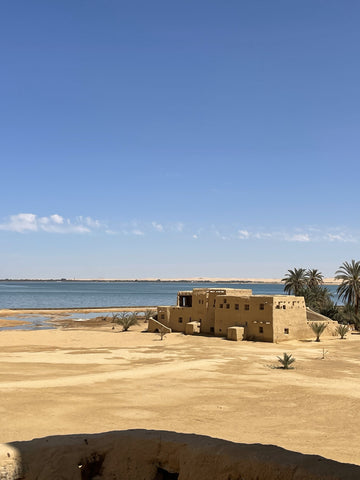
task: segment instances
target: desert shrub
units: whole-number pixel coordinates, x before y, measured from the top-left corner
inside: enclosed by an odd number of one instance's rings
[[[144,312],[145,320],[147,321],[156,314],[156,310],[152,309],[146,309]]]
[[[120,319],[124,318],[124,317],[128,316],[128,313],[126,312],[119,312],[121,313],[116,313],[112,314],[111,323],[118,323]]]
[[[284,351],[283,357],[278,356],[278,361],[281,363],[282,367],[279,367],[285,369],[294,368],[289,366],[295,362],[295,358],[291,355],[293,354],[288,354],[285,352]]]
[[[327,324],[323,322],[312,322],[311,321],[310,326],[312,330],[316,336],[316,342],[320,342],[320,337],[322,333],[323,333],[327,326]]]
[[[336,329],[336,334],[337,332],[338,336],[339,334],[341,339],[344,339],[349,330],[349,326],[348,325],[340,324]]]
[[[138,319],[136,313],[132,313],[122,312],[119,314],[113,315],[113,317],[112,322],[117,324],[121,326],[123,331],[128,331],[131,326],[138,325]]]
[[[163,328],[159,328],[161,329],[157,331],[159,332],[157,332],[160,337],[160,340],[163,340],[168,332],[168,331]]]

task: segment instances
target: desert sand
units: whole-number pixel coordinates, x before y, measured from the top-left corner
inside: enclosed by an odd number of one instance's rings
[[[52,435],[91,433],[131,429],[152,429],[201,434],[237,442],[271,444],[302,453],[321,455],[331,459],[360,465],[360,453],[358,448],[360,389],[359,351],[360,335],[352,334],[345,341],[335,337],[316,343],[312,341],[295,341],[279,344],[228,341],[222,338],[199,336],[185,336],[179,333],[168,334],[162,342],[158,335],[146,332],[146,322],[123,333],[110,322],[73,322],[53,330],[0,332],[0,410],[2,421],[0,443],[26,440]],[[294,370],[285,371],[277,368],[277,356],[285,352],[292,353],[296,359]]]

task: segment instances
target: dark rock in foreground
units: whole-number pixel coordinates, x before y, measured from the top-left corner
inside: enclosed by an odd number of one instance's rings
[[[360,466],[339,463],[319,456],[300,454],[274,446],[238,444],[204,436],[163,431],[128,430],[88,435],[51,436],[26,442],[16,442],[0,445],[0,480],[95,480],[99,479],[114,480],[312,480],[360,480]]]

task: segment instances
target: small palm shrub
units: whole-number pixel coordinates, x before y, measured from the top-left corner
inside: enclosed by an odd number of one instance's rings
[[[150,309],[146,309],[144,312],[145,320],[147,321],[156,314],[156,310]]]
[[[291,355],[293,354],[288,354],[285,352],[284,351],[283,357],[278,356],[278,361],[281,363],[282,367],[279,367],[285,369],[294,368],[289,366],[295,362],[295,358]]]
[[[327,326],[327,324],[322,322],[312,322],[311,321],[310,326],[312,330],[316,336],[316,342],[320,342],[320,337],[322,333],[323,333]]]
[[[122,313],[114,315],[113,314],[112,322],[122,326],[122,331],[128,331],[131,326],[138,325],[138,319],[136,313],[132,313],[122,312]]]
[[[112,314],[111,323],[118,323],[120,319],[121,319],[128,315],[128,313],[124,312],[119,312],[121,313],[116,313]]]
[[[337,326],[336,333],[339,334],[341,339],[344,339],[349,330],[349,329],[348,325],[341,324]]]

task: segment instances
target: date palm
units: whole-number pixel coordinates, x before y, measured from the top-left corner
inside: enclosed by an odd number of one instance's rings
[[[324,310],[329,310],[334,305],[331,298],[331,294],[329,290],[325,286],[321,285],[318,285],[311,288],[309,287],[304,288],[299,294],[304,297],[305,302],[306,306],[310,308],[316,312],[320,313]]]
[[[308,287],[311,289],[318,287],[323,284],[323,280],[324,276],[323,275],[319,270],[315,269],[308,269],[305,275],[307,282]]]
[[[113,315],[112,322],[122,326],[123,331],[128,331],[128,330],[131,326],[138,325],[138,321],[136,313],[132,313],[122,312],[119,314]]]
[[[278,361],[281,363],[282,367],[279,367],[285,369],[294,368],[289,366],[295,362],[295,358],[291,355],[293,354],[288,354],[285,352],[284,351],[283,357],[278,356]]]
[[[335,280],[341,280],[341,284],[337,287],[337,293],[340,299],[341,299],[348,304],[353,305],[355,311],[355,315],[358,315],[359,308],[360,294],[360,261],[351,260],[351,262],[344,262],[335,273]]]
[[[336,330],[336,334],[337,333],[340,335],[341,339],[344,339],[346,335],[349,331],[349,326],[347,325],[342,324],[338,325],[338,326]]]
[[[323,333],[327,326],[327,324],[322,322],[312,322],[311,321],[310,326],[316,336],[316,342],[320,342],[320,337],[322,333]]]
[[[302,268],[294,268],[293,270],[289,269],[288,272],[282,280],[285,282],[284,291],[289,294],[300,295],[302,291],[303,291],[307,284],[306,274],[306,270]]]

